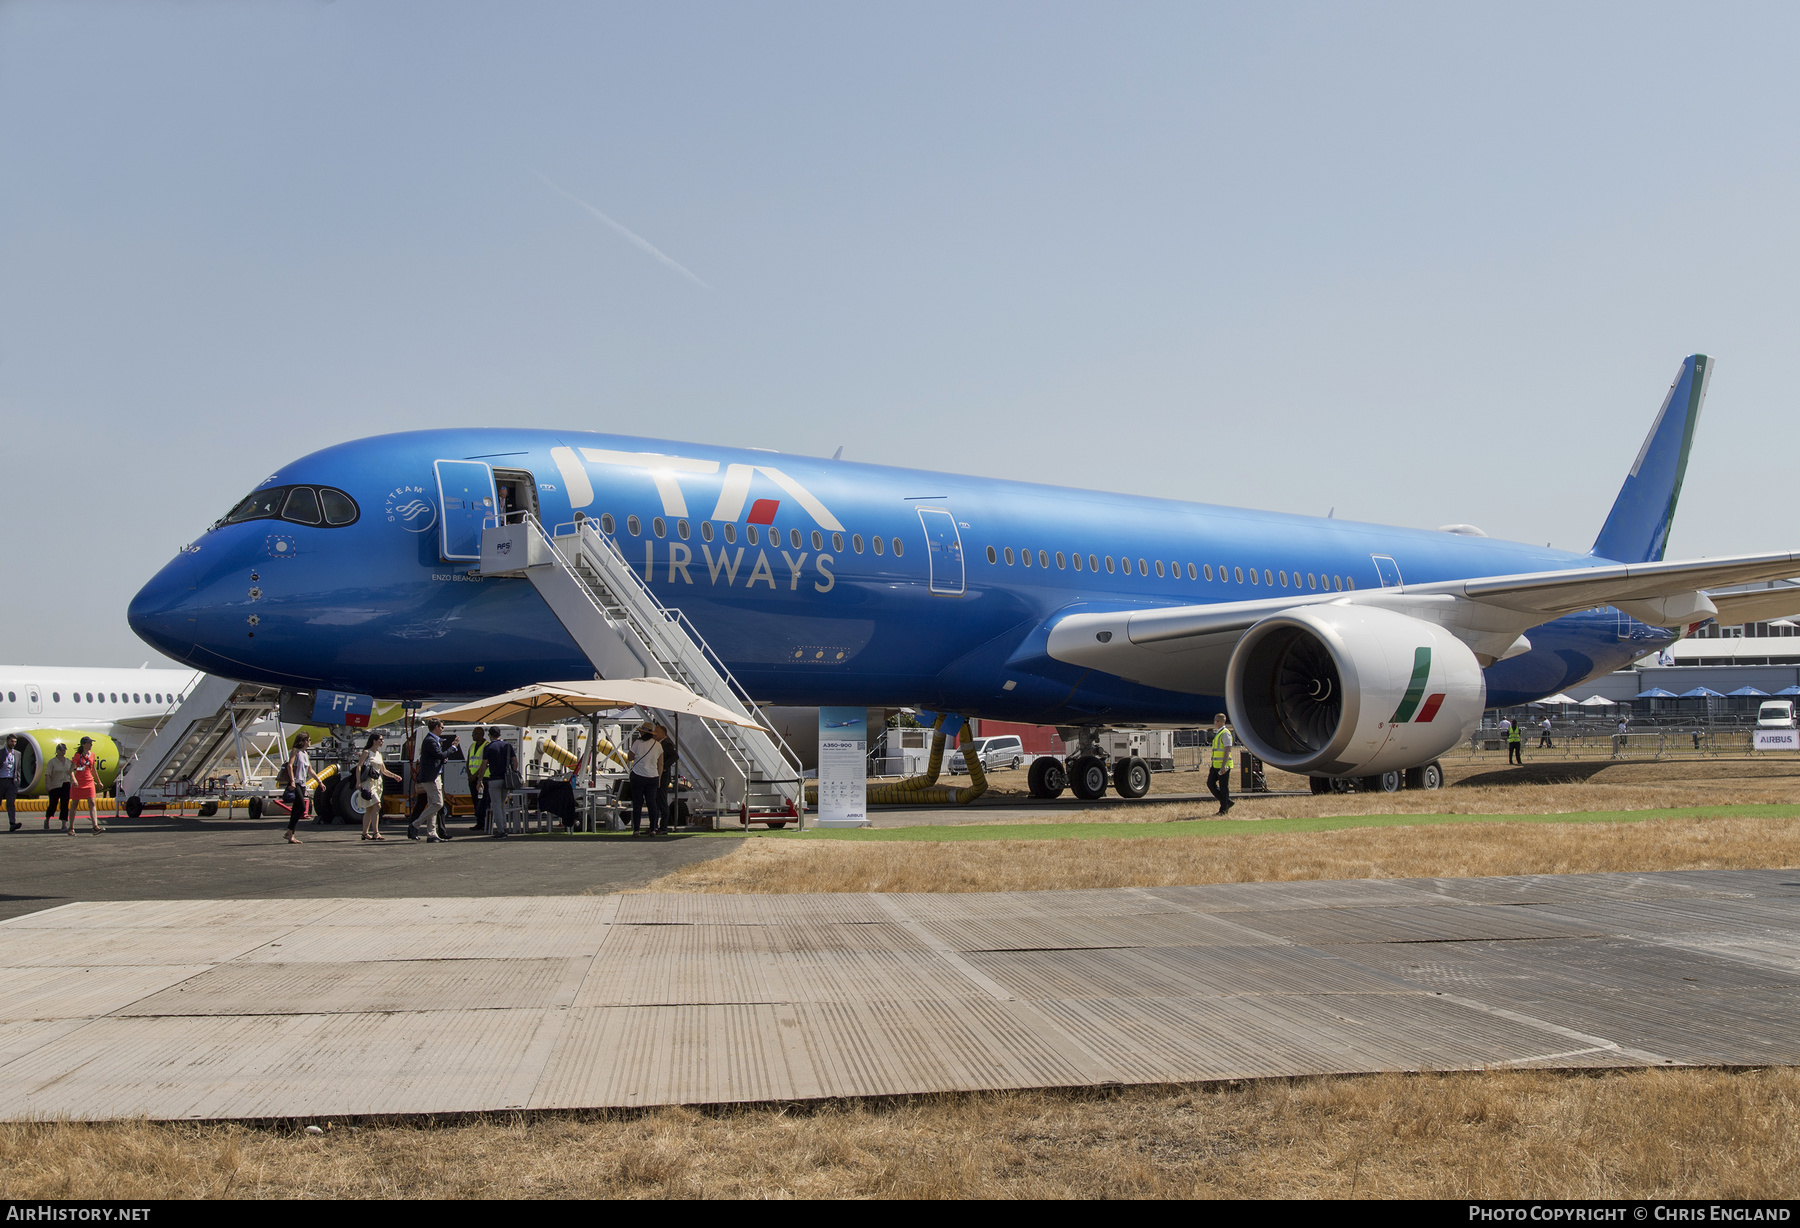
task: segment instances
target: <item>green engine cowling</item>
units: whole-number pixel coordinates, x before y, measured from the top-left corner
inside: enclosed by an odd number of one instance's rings
[[[121,749],[111,737],[102,734],[53,729],[14,729],[6,731],[16,736],[25,759],[22,778],[25,783],[18,793],[22,797],[42,797],[46,791],[44,783],[45,765],[55,754],[58,743],[64,743],[72,760],[82,736],[93,739],[93,752],[100,765],[97,780],[102,791],[110,788],[118,774],[121,762]]]

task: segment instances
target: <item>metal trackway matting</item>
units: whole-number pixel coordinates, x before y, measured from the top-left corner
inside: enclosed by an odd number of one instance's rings
[[[704,1103],[1426,1069],[1800,1063],[1800,871],[1708,871],[1453,880],[1304,882],[1007,894],[778,896],[696,894],[478,899],[157,901],[68,905],[0,923],[0,1118],[266,1118]]]

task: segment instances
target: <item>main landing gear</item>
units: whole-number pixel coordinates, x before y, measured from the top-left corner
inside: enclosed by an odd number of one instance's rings
[[[1436,790],[1443,787],[1444,777],[1440,762],[1435,761],[1429,764],[1404,770],[1391,770],[1380,774],[1360,777],[1335,777],[1311,776],[1310,781],[1314,795],[1329,793],[1397,793],[1404,789]]]

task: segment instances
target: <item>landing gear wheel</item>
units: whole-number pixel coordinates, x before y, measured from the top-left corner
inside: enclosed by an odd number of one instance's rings
[[[1107,768],[1105,760],[1098,756],[1077,756],[1069,766],[1069,781],[1071,789],[1077,798],[1084,800],[1095,800],[1105,796],[1107,785]]]
[[[1376,775],[1360,778],[1358,784],[1358,792],[1399,793],[1403,786],[1403,777],[1401,771],[1393,770]]]
[[[336,793],[341,781],[334,778],[316,785],[312,793],[312,820],[317,825],[323,825],[333,822],[336,817],[335,811]]]
[[[260,820],[263,815],[263,798],[259,796],[252,796],[247,802],[247,817],[252,821]]]
[[[1332,792],[1334,783],[1331,778],[1322,776],[1309,776],[1312,795],[1328,794]]]
[[[1056,799],[1069,787],[1069,774],[1063,763],[1053,757],[1039,757],[1032,762],[1028,775],[1028,786],[1032,797],[1044,800]]]
[[[1148,765],[1141,758],[1134,757],[1115,762],[1113,773],[1114,790],[1122,797],[1133,799],[1141,798],[1149,792],[1151,775]]]
[[[1443,771],[1440,763],[1434,761],[1430,764],[1405,770],[1405,788],[1414,789],[1436,790],[1443,787]]]
[[[347,824],[362,825],[368,810],[379,806],[379,800],[366,800],[362,797],[360,788],[354,786],[347,780],[336,792],[335,800],[337,817]]]
[[[127,799],[125,803],[125,812],[129,818],[134,820],[140,817],[143,809],[143,805],[140,798],[135,795]]]
[[[1358,778],[1339,777],[1329,778],[1331,791],[1336,794],[1348,794],[1359,791],[1360,785]]]

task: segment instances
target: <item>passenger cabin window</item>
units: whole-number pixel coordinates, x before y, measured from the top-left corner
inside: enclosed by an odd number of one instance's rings
[[[1009,546],[1004,549],[1004,557],[1007,565],[1012,566],[1015,562],[1015,553],[1012,547]]]
[[[733,544],[737,541],[735,524],[727,523],[722,526],[722,532],[724,539],[727,544]]]
[[[666,533],[666,524],[662,517],[654,517],[652,523],[652,529],[656,537],[660,539],[665,537]]]
[[[1066,559],[1064,553],[1059,551],[1056,555],[1056,564],[1059,570],[1066,569]]]
[[[636,515],[629,515],[625,524],[630,535],[636,536],[641,533],[641,522]]]
[[[688,540],[690,536],[690,531],[689,522],[685,519],[681,519],[676,522],[677,535],[683,540]]]
[[[1244,574],[1242,568],[1240,567],[1234,569],[1235,582],[1242,584],[1244,581]]]
[[[894,555],[897,557],[903,556],[903,543],[902,539],[898,537],[894,537],[891,542]]]
[[[1080,573],[1084,568],[1084,558],[1080,553],[1071,554],[1071,559],[1074,570]]]
[[[799,550],[802,546],[802,535],[798,529],[791,528],[789,531],[790,543],[791,548]]]
[[[1028,549],[1022,549],[1020,552],[1020,560],[1023,566],[1029,568],[1032,564],[1032,552]]]
[[[844,548],[844,538],[842,532],[834,532],[832,536],[833,548],[835,552],[841,553]],[[990,547],[990,557],[992,552]]]
[[[1106,570],[1109,575],[1114,573],[1115,569],[1115,561],[1114,556],[1105,556],[1105,564]]]
[[[746,533],[749,544],[760,544],[760,535],[758,526],[752,524],[746,526]],[[771,535],[771,544],[773,544],[773,532]]]
[[[1251,568],[1249,574],[1249,578],[1252,585],[1258,584],[1259,580],[1257,568]]]
[[[1187,575],[1189,580],[1196,580],[1198,577],[1196,566],[1190,562],[1187,566]]]
[[[1090,553],[1087,557],[1088,567],[1090,571],[1099,572],[1099,567],[1098,561],[1096,555]]]
[[[711,542],[714,538],[714,530],[711,521],[705,521],[701,523],[700,530],[702,539],[707,542]]]
[[[997,554],[996,549],[990,545],[986,549],[986,553],[987,561],[991,564],[997,563]]]
[[[1165,569],[1164,562],[1160,559],[1155,562],[1155,569],[1158,577],[1162,579],[1165,575]]]
[[[871,543],[874,553],[878,556],[882,555],[884,551],[884,542],[881,537],[876,536],[871,539]]]
[[[600,518],[600,524],[603,532],[609,535],[615,533],[616,524],[613,516],[609,513],[603,513]]]
[[[823,537],[821,531],[815,529],[811,533],[811,540],[812,548],[816,551],[823,550]]]
[[[853,534],[851,540],[853,551],[858,554],[863,553],[864,546],[863,539],[860,534]]]

